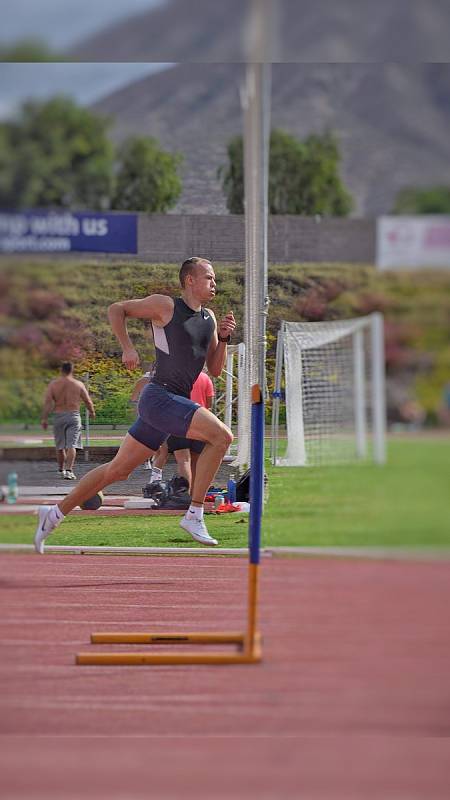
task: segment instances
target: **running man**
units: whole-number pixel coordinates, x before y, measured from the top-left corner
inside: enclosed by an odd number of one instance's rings
[[[73,364],[69,362],[64,362],[61,367],[61,376],[51,381],[47,388],[45,396],[41,424],[45,431],[48,426],[48,416],[53,410],[54,414],[53,429],[58,467],[60,476],[68,480],[77,480],[72,468],[75,462],[77,449],[82,449],[81,437],[82,427],[80,412],[81,401],[85,403],[91,417],[95,417],[95,409],[85,385],[73,376]]]
[[[217,323],[213,312],[202,305],[214,299],[216,291],[215,274],[210,260],[194,257],[183,262],[180,272],[181,296],[175,299],[157,294],[144,298],[113,303],[108,310],[110,324],[123,349],[122,361],[128,369],[135,369],[139,363],[139,356],[132,343],[127,330],[127,318],[151,320],[157,357],[155,375],[143,391],[139,403],[139,418],[131,427],[114,459],[90,471],[57,506],[40,506],[38,524],[35,536],[35,549],[42,554],[44,550],[44,540],[74,508],[110,484],[127,478],[134,469],[156,452],[169,435],[181,436],[202,441],[205,445],[198,460],[190,507],[180,522],[181,527],[196,540],[206,545],[216,545],[217,541],[209,535],[202,515],[205,495],[233,439],[231,431],[208,410],[191,401],[189,397],[194,382],[206,363],[212,376],[219,376],[225,364],[227,344],[236,326],[232,310]]]

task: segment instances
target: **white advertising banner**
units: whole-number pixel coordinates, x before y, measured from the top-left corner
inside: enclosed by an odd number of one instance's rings
[[[377,236],[376,259],[377,266],[382,269],[436,268],[450,268],[450,216],[426,216],[385,216],[377,218]]]

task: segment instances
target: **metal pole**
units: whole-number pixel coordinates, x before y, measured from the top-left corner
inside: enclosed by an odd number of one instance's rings
[[[279,422],[279,414],[281,395],[282,372],[283,362],[283,322],[282,327],[278,333],[277,339],[275,372],[274,381],[274,388],[272,408],[271,451],[271,460],[273,465],[277,464],[278,446]]]
[[[85,405],[85,443],[84,458],[85,462],[89,462],[90,433],[90,418],[88,409]],[[88,391],[89,391],[89,381],[90,375],[87,371],[84,376],[84,382]]]
[[[249,460],[249,455],[247,447],[248,439],[248,432],[251,423],[248,404],[249,399],[245,390],[247,385],[246,356],[244,343],[239,343],[238,348],[238,361],[237,408],[237,437],[238,441],[237,464],[241,469]]]
[[[365,390],[365,365],[364,342],[364,333],[362,329],[357,329],[353,335],[353,355],[354,377],[354,407],[355,421],[356,443],[356,451],[357,457],[362,459],[366,457],[367,453],[367,432],[366,415]]]
[[[231,429],[232,423],[233,397],[233,379],[234,357],[234,352],[228,347],[226,365],[226,378],[225,401],[225,408],[224,419],[225,425]]]
[[[249,527],[249,582],[247,652],[250,656],[255,650],[257,638],[257,604],[264,475],[264,407],[266,343],[266,324],[268,312],[268,253],[267,249],[268,213],[268,177],[270,125],[271,79],[271,39],[272,33],[271,0],[252,0],[250,8],[246,84],[243,100],[244,112],[244,176],[246,244],[246,308],[245,339],[247,364],[248,386],[251,391],[250,504]],[[269,63],[263,63],[266,58]]]
[[[386,460],[386,446],[385,442],[386,420],[385,381],[384,327],[383,316],[379,313],[373,313],[371,317],[372,369],[372,395],[373,417],[374,455],[375,463],[384,464]]]

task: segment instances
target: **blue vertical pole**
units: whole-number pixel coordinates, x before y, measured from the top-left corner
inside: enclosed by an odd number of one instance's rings
[[[261,528],[263,505],[264,459],[264,402],[260,387],[255,386],[252,393],[254,397],[251,409],[251,459],[250,482],[250,508],[249,531],[249,556],[251,564],[259,564],[260,555]],[[254,396],[258,394],[258,399]]]
[[[246,651],[250,657],[259,659],[259,634],[257,629],[258,615],[259,573],[261,529],[263,502],[264,450],[264,402],[260,386],[256,385],[252,389],[251,428],[251,459],[250,482],[249,555],[248,621],[248,625],[246,641]]]

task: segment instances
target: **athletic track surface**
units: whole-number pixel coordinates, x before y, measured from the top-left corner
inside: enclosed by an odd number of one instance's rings
[[[262,566],[261,629],[264,639],[264,662],[246,666],[122,667],[81,667],[73,663],[76,651],[93,649],[88,640],[92,630],[244,630],[247,562],[237,558],[207,558],[2,554],[0,562],[1,643],[0,778],[2,798],[131,800],[149,798],[237,799],[317,798],[431,800],[450,797],[450,564],[330,559],[264,559]]]

